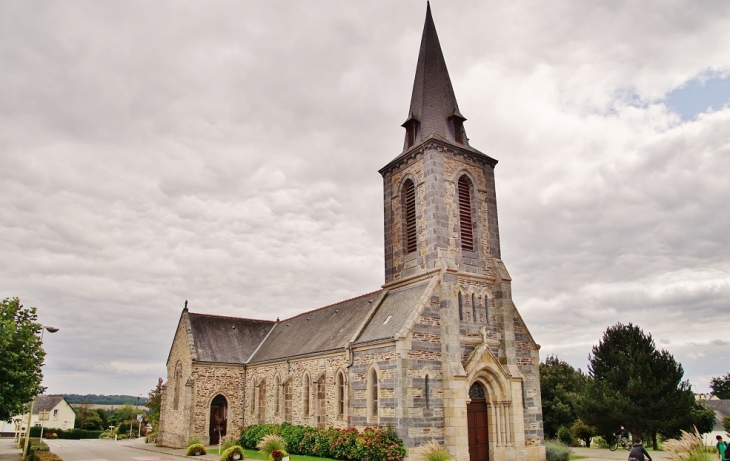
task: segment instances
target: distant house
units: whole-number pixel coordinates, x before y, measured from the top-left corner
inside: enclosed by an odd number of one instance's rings
[[[708,399],[701,399],[704,404],[715,411],[716,419],[715,427],[713,432],[721,432],[724,437],[725,432],[724,428],[722,424],[722,419],[726,416],[730,415],[730,400],[723,400],[715,398]]]
[[[62,396],[38,396],[33,406],[33,412],[31,420],[31,426],[43,426],[44,428],[71,429],[74,427],[76,414],[74,410]],[[3,422],[1,433],[12,433],[16,431],[16,426],[13,420],[22,420],[21,427],[25,429],[28,419],[28,413],[21,415],[13,416],[9,422]],[[42,412],[48,412],[48,419],[44,421],[40,421]]]

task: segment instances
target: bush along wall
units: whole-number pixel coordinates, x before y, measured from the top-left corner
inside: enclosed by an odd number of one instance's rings
[[[281,425],[270,424],[252,425],[242,429],[239,439],[240,445],[246,448],[254,449],[263,436],[270,434],[278,434],[285,440],[287,453],[320,457],[349,461],[358,461],[367,458],[371,460],[396,461],[405,456],[406,451],[402,441],[396,434],[392,427],[366,427],[362,433],[353,428],[346,429],[326,428],[316,428],[308,426],[296,426],[285,423]]]
[[[56,434],[55,438],[64,439],[86,439],[99,438],[103,431],[93,431],[76,428],[65,430],[53,428],[43,428],[44,438],[47,438],[46,434]],[[30,428],[30,434],[31,438],[40,438],[41,429],[38,425]],[[51,439],[55,437],[47,437]]]

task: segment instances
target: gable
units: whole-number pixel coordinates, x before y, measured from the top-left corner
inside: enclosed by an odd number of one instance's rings
[[[196,358],[197,362],[229,363],[241,364],[247,362],[270,331],[276,322],[241,318],[189,313],[188,315]]]

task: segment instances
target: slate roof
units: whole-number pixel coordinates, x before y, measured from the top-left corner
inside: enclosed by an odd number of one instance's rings
[[[245,363],[277,322],[269,321],[192,313],[188,312],[188,316],[192,332],[197,361],[202,362],[227,363]]]
[[[63,396],[37,396],[33,408],[33,414],[39,414],[40,411],[50,411],[54,409],[64,398]]]
[[[426,16],[419,53],[409,113],[408,120],[414,119],[421,123],[414,144],[418,144],[434,134],[446,139],[453,141],[453,137],[448,126],[448,119],[453,115],[465,121],[459,110],[457,102],[431,13],[430,4],[428,4]],[[464,135],[464,143],[468,144]]]
[[[365,320],[373,305],[381,295],[382,290],[380,290],[302,314],[280,322],[252,359],[252,363],[345,348],[351,340]]]
[[[725,400],[715,399],[713,400],[701,400],[700,402],[704,403],[706,406],[715,410],[722,414],[723,416],[730,415],[730,400]]]
[[[198,362],[226,363],[233,364],[254,363],[338,350],[344,350],[350,343],[361,344],[375,341],[392,339],[402,330],[430,282],[426,282],[392,291],[380,290],[301,314],[279,322],[201,314],[187,312],[191,327],[194,347]]]
[[[403,328],[409,316],[413,311],[429,282],[428,280],[423,283],[391,291],[388,292],[380,305],[365,329],[357,339],[356,344],[392,338]]]

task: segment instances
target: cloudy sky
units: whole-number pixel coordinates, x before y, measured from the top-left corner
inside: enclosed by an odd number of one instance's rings
[[[193,312],[271,319],[282,318],[380,288],[383,281],[382,180],[377,170],[400,153],[426,6],[424,1],[96,1],[57,2],[28,0],[0,2],[0,297],[19,297],[24,305],[38,307],[40,322],[61,328],[44,339],[48,352],[44,383],[50,393],[146,394],[165,373],[165,362],[185,299]],[[695,391],[707,391],[710,378],[730,372],[730,206],[730,1],[488,1],[434,0],[432,10],[471,145],[500,161],[496,171],[503,258],[513,277],[513,298],[542,350],[585,370],[589,353],[607,327],[620,322],[637,324],[680,361]]]

